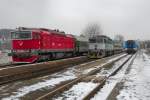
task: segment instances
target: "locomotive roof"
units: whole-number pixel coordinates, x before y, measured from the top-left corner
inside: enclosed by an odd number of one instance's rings
[[[127,42],[135,42],[135,40],[127,40]]]
[[[53,34],[63,35],[66,36],[65,32],[63,31],[59,31],[58,29],[52,30],[53,29],[40,28],[28,28],[24,27],[21,27],[17,28],[16,32],[17,30],[24,31],[32,31],[30,30],[39,31],[45,31],[49,32]]]
[[[90,37],[93,38],[97,39],[100,38],[105,38],[110,40],[113,41],[112,39],[105,35],[98,35],[94,37]]]

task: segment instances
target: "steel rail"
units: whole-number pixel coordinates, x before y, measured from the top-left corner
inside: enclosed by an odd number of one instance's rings
[[[112,61],[108,63],[106,63],[96,69],[95,69],[84,75],[79,76],[78,78],[74,79],[66,84],[61,86],[60,86],[52,91],[44,95],[43,95],[36,99],[37,100],[45,100],[49,99],[58,93],[60,93],[66,90],[75,84],[79,82],[83,79],[87,77],[88,76],[96,74],[98,72],[103,68],[110,65],[115,62],[121,59],[126,56],[128,55],[126,55],[124,56],[119,58],[114,60],[115,61]],[[105,79],[101,81],[103,82],[100,83],[101,85],[97,87],[101,87],[102,85],[103,84],[104,84],[107,78],[103,78]],[[85,99],[91,96],[88,96],[84,99],[87,100]],[[91,95],[90,93],[89,95]]]

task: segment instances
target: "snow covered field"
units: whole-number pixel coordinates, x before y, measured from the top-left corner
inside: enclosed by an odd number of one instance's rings
[[[150,100],[150,56],[149,56],[146,54],[142,52],[140,52],[137,56],[133,63],[129,72],[125,77],[125,81],[123,89],[121,90],[119,95],[117,97],[118,100]]]

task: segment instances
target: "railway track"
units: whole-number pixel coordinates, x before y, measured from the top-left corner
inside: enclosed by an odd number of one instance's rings
[[[9,67],[3,68],[0,69],[0,85],[1,85],[12,82],[19,80],[32,78],[35,77],[44,75],[56,72],[57,71],[61,70],[65,68],[79,64],[88,62],[88,64],[91,63],[93,63],[97,61],[98,60],[93,60],[89,59],[85,56],[80,56],[82,57],[76,57],[72,58],[64,59],[53,61],[44,62],[40,63],[32,64],[22,65]],[[105,57],[107,58],[102,58],[102,60],[109,58],[111,57]],[[113,55],[116,56],[118,55]]]
[[[15,81],[23,79],[31,78],[34,77],[48,73],[52,73],[62,69],[70,66],[75,64],[82,63],[90,60],[87,57],[83,56],[79,57],[76,57],[72,58],[64,59],[53,61],[39,63],[33,64],[29,64],[25,65],[15,66],[3,68],[0,69],[0,85]]]
[[[114,75],[129,61],[132,57],[133,56],[129,56],[127,59],[112,72],[108,75],[106,76],[102,76],[96,77],[96,75],[101,69],[111,65],[116,62],[120,60],[121,59],[123,59],[123,57],[121,57],[110,62],[106,63],[105,63],[101,66],[93,70],[86,74],[82,75],[75,79],[72,79],[74,80],[67,82],[69,83],[64,84],[61,86],[56,87],[54,90],[44,95],[39,97],[39,98],[36,99],[39,100],[49,100],[54,99],[58,100],[56,99],[64,99],[65,97],[59,98],[55,99],[57,98],[56,97],[62,96],[68,92],[63,92],[70,89],[70,93],[69,93],[67,94],[71,94],[71,92],[74,90],[71,90],[71,86],[72,88],[74,87],[81,86],[79,85],[84,84],[83,86],[83,89],[87,87],[84,87],[85,86],[87,85],[88,88],[88,81],[90,85],[91,84],[95,85],[94,86],[90,88],[92,88],[89,93],[87,93],[83,98],[82,96],[82,100],[88,100],[94,96],[97,92],[98,91],[103,87],[105,83],[108,78]],[[85,92],[81,93],[84,94],[84,93]],[[79,96],[81,96],[80,94]]]
[[[112,89],[110,91],[106,99],[109,100],[116,100],[116,97],[119,93],[120,88],[121,90],[122,85],[125,80],[123,80],[124,76],[120,79],[119,79]],[[126,74],[130,68],[132,63],[133,63],[133,62],[137,55],[137,52],[134,57],[133,56],[133,60],[132,58],[129,64],[129,65],[124,72]]]
[[[8,63],[4,64],[0,64],[0,69],[9,67],[13,67],[23,65],[27,65],[27,63]]]
[[[5,84],[1,85],[0,92],[1,96],[0,99],[1,99],[5,98],[6,100],[13,99],[29,100],[33,100],[34,97],[34,100],[39,97],[51,91],[56,87],[66,83],[71,80],[76,78],[81,75],[83,75],[87,73],[92,70],[93,70],[97,67],[114,60],[118,59],[118,58],[126,56],[126,54],[117,54],[119,55],[115,55],[100,59],[96,59],[88,62],[84,62],[80,64],[76,64],[69,67],[55,72],[56,73],[51,73],[45,74],[41,76],[36,77],[29,79],[21,80],[12,82],[8,84]],[[44,88],[47,87],[49,88]],[[43,91],[44,89],[44,93]]]

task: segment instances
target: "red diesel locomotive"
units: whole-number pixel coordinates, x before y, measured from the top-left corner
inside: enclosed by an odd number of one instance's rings
[[[22,62],[28,63],[32,63],[38,61],[50,59],[66,57],[67,56],[72,56],[75,52],[75,38],[71,35],[63,33],[65,32],[60,32],[57,30],[53,30],[38,28],[18,28],[16,31],[12,32],[11,31],[12,43],[12,51],[10,55],[12,56],[13,62],[19,62],[24,63]]]

